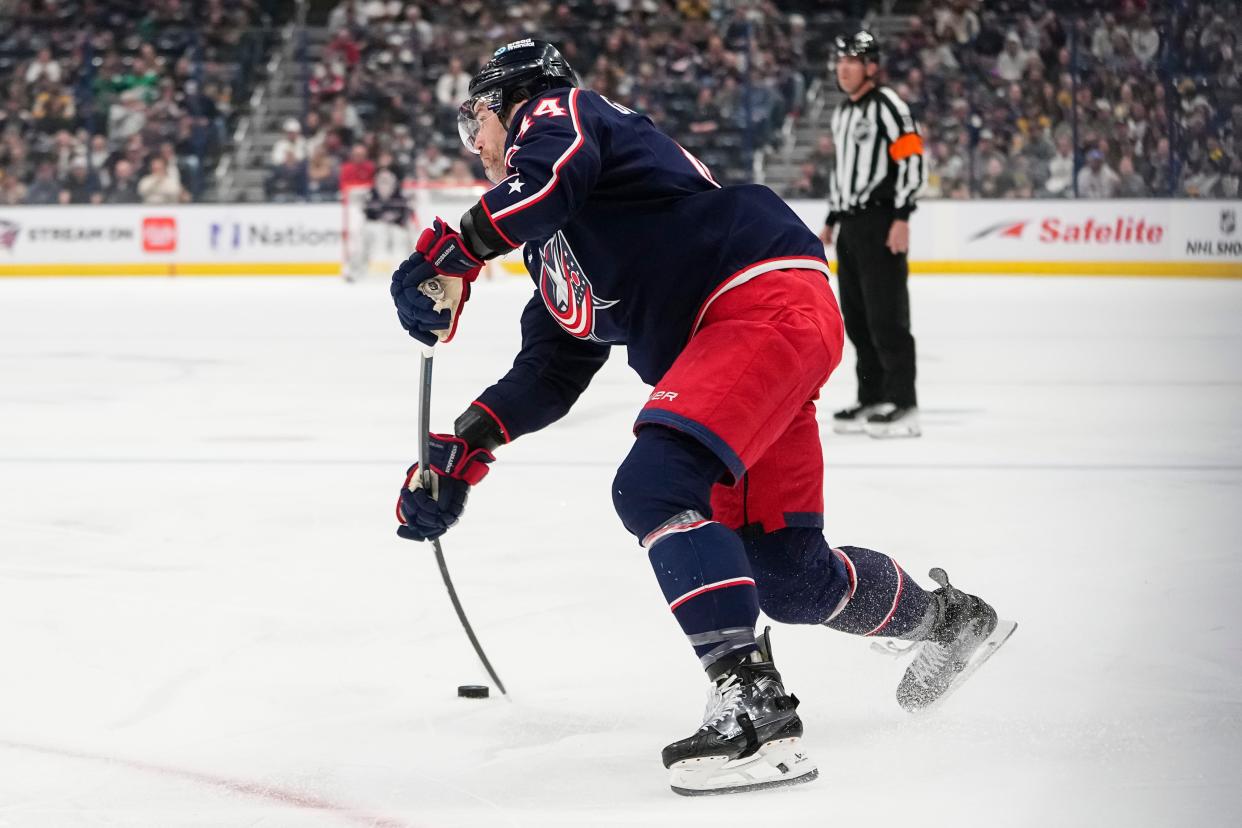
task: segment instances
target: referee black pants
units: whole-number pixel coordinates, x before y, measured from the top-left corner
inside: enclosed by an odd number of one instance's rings
[[[866,405],[888,402],[904,408],[917,405],[915,386],[915,342],[911,333],[907,259],[905,254],[894,255],[885,245],[893,219],[892,211],[884,209],[872,209],[840,220],[835,243],[838,265],[839,294],[846,332],[857,353],[858,403]]]

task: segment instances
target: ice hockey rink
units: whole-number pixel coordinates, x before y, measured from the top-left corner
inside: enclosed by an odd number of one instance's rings
[[[669,791],[659,749],[698,727],[706,685],[638,547],[613,516],[608,486],[631,441],[630,424],[646,393],[619,352],[560,426],[506,446],[444,545],[463,603],[511,696],[459,700],[456,686],[487,681],[445,595],[430,548],[394,536],[396,488],[417,452],[418,347],[399,328],[383,281],[348,285],[334,279],[2,280],[0,288],[0,826],[417,826],[423,828],[578,826],[1172,826],[1236,824],[1242,809],[1242,551],[1242,280],[918,277],[912,283],[925,437],[892,443],[825,433],[828,539],[888,551],[922,582],[932,565],[1021,624],[1011,642],[935,713],[911,718],[892,699],[904,663],[872,651],[866,641],[818,628],[775,627],[772,645],[789,689],[798,695],[820,780],[796,788],[727,797],[678,798]],[[433,425],[441,429],[510,363],[528,282],[505,277],[476,289],[455,342],[437,350]],[[852,353],[822,395],[825,413],[853,400]]]

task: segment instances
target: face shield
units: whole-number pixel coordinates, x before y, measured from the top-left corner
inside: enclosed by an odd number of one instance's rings
[[[458,130],[460,138],[467,149],[475,154],[479,154],[479,150],[476,145],[476,140],[481,127],[480,116],[485,117],[484,112],[489,112],[497,118],[502,104],[503,90],[498,88],[472,97],[461,104],[458,110]]]

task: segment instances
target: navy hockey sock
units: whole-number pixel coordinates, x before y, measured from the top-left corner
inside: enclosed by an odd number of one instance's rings
[[[853,634],[905,638],[916,640],[925,637],[930,625],[931,595],[916,584],[894,560],[879,552],[859,547],[843,546],[831,551],[845,565],[849,579],[849,590],[843,604],[826,623],[830,628]]]
[[[731,530],[716,522],[707,520],[699,512],[690,511],[674,517],[644,538],[650,560],[665,598],[704,667],[708,668],[725,656],[741,656],[757,648],[754,631],[759,612],[758,595],[741,539]]]
[[[789,528],[763,534],[742,533],[757,586],[761,610],[771,619],[783,623],[816,625],[825,623],[839,606],[849,590],[851,583],[844,560],[832,553],[819,528]]]

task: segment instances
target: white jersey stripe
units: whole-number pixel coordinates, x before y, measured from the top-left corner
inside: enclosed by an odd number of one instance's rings
[[[846,137],[842,144],[838,144],[838,152],[841,157],[841,172],[839,180],[842,184],[842,192],[847,200],[854,189],[852,172],[855,168],[857,151],[857,140],[855,139],[857,124],[862,115],[862,108],[854,107],[846,115],[843,133]]]
[[[707,166],[691,153],[679,144],[679,148],[698,173],[716,188],[722,187],[714,178]]]
[[[856,143],[858,153],[855,168],[854,180],[852,190],[861,191],[867,188],[874,156],[879,146],[879,142],[872,140]],[[873,129],[878,129],[877,108],[874,102],[865,109],[864,119],[871,124]]]
[[[904,120],[913,118],[908,105],[893,89],[886,87],[880,87],[879,90],[892,105],[897,112],[898,116]],[[904,128],[903,131],[909,131]]]
[[[826,261],[807,257],[803,258],[792,257],[767,260],[751,266],[735,274],[722,284],[709,296],[700,309],[691,330],[691,337],[697,331],[710,305],[726,292],[748,282],[757,277],[777,270],[792,269],[803,269],[819,271],[828,276],[832,274]]]

